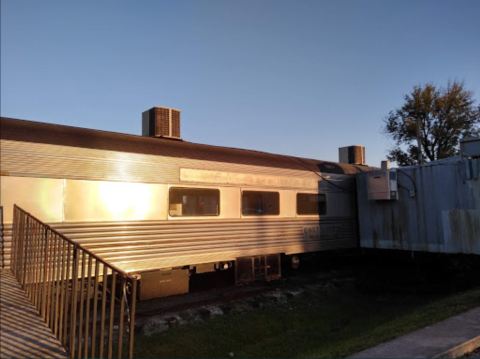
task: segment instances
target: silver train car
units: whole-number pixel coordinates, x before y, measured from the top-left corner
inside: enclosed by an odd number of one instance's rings
[[[125,271],[141,275],[141,300],[188,292],[190,277],[225,270],[234,270],[236,282],[280,277],[280,256],[294,256],[302,253],[356,247],[358,243],[354,174],[368,170],[366,166],[329,162],[248,150],[191,143],[180,139],[180,112],[174,109],[155,107],[143,113],[142,136],[124,134],[7,118],[0,119],[0,145],[1,205],[3,209],[4,233],[2,244],[2,260],[4,267],[9,265],[13,205],[17,204],[64,234]]]

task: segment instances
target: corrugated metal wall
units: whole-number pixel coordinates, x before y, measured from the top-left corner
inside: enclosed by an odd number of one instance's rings
[[[368,200],[367,174],[357,174],[358,208],[359,214],[360,242],[362,247],[370,248],[396,249],[451,253],[471,253],[480,254],[480,159],[449,158],[422,166],[403,167],[398,170],[399,200],[385,201]],[[415,195],[411,196],[410,191],[415,191]]]

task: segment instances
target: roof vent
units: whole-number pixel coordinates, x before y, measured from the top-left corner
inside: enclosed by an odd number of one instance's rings
[[[176,109],[161,107],[154,107],[142,113],[142,136],[167,138],[174,139],[181,139],[180,134],[180,111]]]
[[[353,145],[339,148],[339,162],[342,163],[361,165],[365,165],[365,147],[361,145]]]

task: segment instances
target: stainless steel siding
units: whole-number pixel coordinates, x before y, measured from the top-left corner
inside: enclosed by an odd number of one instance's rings
[[[304,228],[319,225],[318,220],[285,219],[258,219],[187,221],[96,222],[68,224],[57,224],[53,226],[68,237],[80,243],[108,261],[129,272],[230,260],[243,256],[262,254],[285,253],[289,254],[340,248],[351,248],[357,245],[355,220],[350,218],[331,218],[320,221],[321,238],[312,239],[304,235]]]
[[[170,157],[91,149],[84,148],[5,140],[0,140],[2,161],[0,171],[1,175],[77,179],[100,180],[153,183],[179,183],[179,168],[190,168],[258,174],[308,178],[318,181],[318,176],[311,172],[288,169],[199,160],[176,157]],[[314,180],[310,189],[316,189]]]
[[[57,230],[91,250],[103,258],[125,270],[133,272],[158,268],[164,268],[194,264],[231,260],[242,256],[279,253],[287,254],[357,247],[356,221],[352,218],[330,218],[321,220],[281,219],[251,219],[204,221],[158,221],[112,222],[55,223],[51,224]],[[2,261],[5,267],[9,269],[11,254],[12,224],[5,224],[4,229]],[[305,237],[303,228],[320,225],[321,238],[314,240]]]

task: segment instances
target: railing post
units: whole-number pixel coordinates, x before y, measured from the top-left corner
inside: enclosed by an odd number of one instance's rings
[[[43,249],[44,251],[44,256],[43,277],[43,283],[42,304],[41,310],[40,312],[42,319],[46,320],[47,316],[46,317],[47,301],[47,271],[48,265],[47,267],[48,257],[48,247],[49,249],[48,237],[47,228],[45,228],[44,231],[45,240],[44,242],[45,244]]]
[[[71,261],[72,254],[71,256],[71,249],[72,245],[68,242],[66,246],[67,247],[66,260],[66,272],[64,290],[65,293],[64,298],[64,304],[65,312],[63,318],[63,332],[62,343],[64,347],[68,347],[69,343],[68,338],[68,324],[70,319],[68,315],[68,310],[71,309],[72,294],[69,291],[69,282],[72,282],[72,289],[73,291],[73,276],[71,270],[73,260]]]
[[[14,239],[15,237],[15,252],[11,252],[15,255],[15,261],[13,269],[16,277],[19,282],[21,282],[21,255],[20,257],[22,239],[23,221],[23,217],[18,207],[14,205],[14,212],[15,216],[13,220],[17,222],[16,229],[16,233]]]
[[[125,307],[125,303],[127,299],[127,295],[126,291],[127,287],[127,279],[123,276],[121,280],[120,301],[119,326],[118,329],[118,340],[117,357],[120,359],[122,358],[123,341],[124,333],[124,323]]]
[[[73,252],[73,257],[72,280],[72,291],[70,327],[70,334],[69,353],[71,359],[75,358],[75,346],[76,326],[76,322],[77,318],[76,315],[77,297],[78,275],[78,250],[77,245],[74,245]]]
[[[107,357],[110,359],[112,358],[113,348],[113,331],[114,327],[115,307],[116,282],[117,272],[112,270],[112,281],[110,291],[110,300],[109,323],[109,333],[108,340]]]
[[[138,278],[135,274],[132,279],[132,288],[131,292],[130,301],[131,306],[129,316],[129,330],[128,351],[128,355],[129,359],[133,359],[134,349],[134,345],[135,323],[136,302],[137,294],[137,286]]]
[[[106,316],[106,305],[107,289],[107,285],[108,269],[104,264],[103,266],[102,291],[102,293],[101,310],[100,329],[99,336],[100,334],[99,347],[99,357],[103,357],[104,353],[105,326]]]
[[[77,355],[80,359],[82,356],[82,350],[83,348],[82,344],[83,330],[84,304],[84,297],[85,291],[84,284],[86,257],[86,253],[82,251],[81,255],[80,268],[81,268],[80,273],[80,289],[79,314],[78,337],[78,344]]]
[[[26,225],[24,226],[24,230],[23,243],[22,249],[23,267],[23,273],[22,280],[21,285],[22,283],[22,288],[25,289],[27,277],[27,263],[28,244],[30,236],[29,233],[29,217],[25,217],[27,218],[25,219]]]
[[[87,300],[86,305],[86,314],[84,332],[85,330],[84,336],[85,340],[84,341],[84,357],[87,358],[88,356],[88,350],[89,338],[90,333],[89,331],[90,323],[90,319],[91,287],[92,265],[93,262],[92,257],[93,256],[88,255],[87,274],[87,287],[86,296]]]
[[[69,246],[69,244],[62,240],[61,261],[61,265],[60,288],[60,299],[59,297],[60,304],[58,324],[58,331],[54,334],[56,334],[58,339],[63,343],[63,324],[64,312],[66,312],[66,307],[64,306],[65,302],[65,297],[67,296],[68,286],[68,276],[66,268],[66,258],[68,255],[68,251],[66,250]]]
[[[34,220],[32,229],[33,231],[33,238],[34,242],[33,251],[34,255],[33,268],[33,302],[37,310],[40,312],[41,306],[39,295],[41,291],[41,287],[40,283],[42,274],[42,265],[41,261],[42,257],[42,242],[40,236],[38,223]]]
[[[95,260],[94,284],[93,303],[93,308],[92,331],[91,353],[91,357],[96,357],[96,340],[97,326],[98,296],[99,274],[100,264],[98,260]]]
[[[16,262],[17,264],[16,255],[16,247],[18,240],[18,222],[16,205],[14,205],[13,210],[13,218],[12,233],[11,254],[10,263],[10,267],[15,276],[16,277],[17,277],[16,268]]]
[[[25,223],[26,219],[22,212],[17,208],[19,220],[19,242],[17,248],[17,259],[18,257],[17,266],[17,278],[22,285],[23,285],[23,279],[24,271],[21,270],[24,266],[25,258],[23,254],[23,250],[25,238]]]
[[[53,334],[57,335],[58,331],[59,309],[60,292],[61,280],[61,257],[64,253],[61,253],[61,246],[62,242],[58,236],[51,234],[54,241],[55,250],[54,261],[54,284],[55,282],[54,288],[55,294],[54,307],[52,308],[53,316],[52,314],[53,325],[49,326],[53,329]]]

